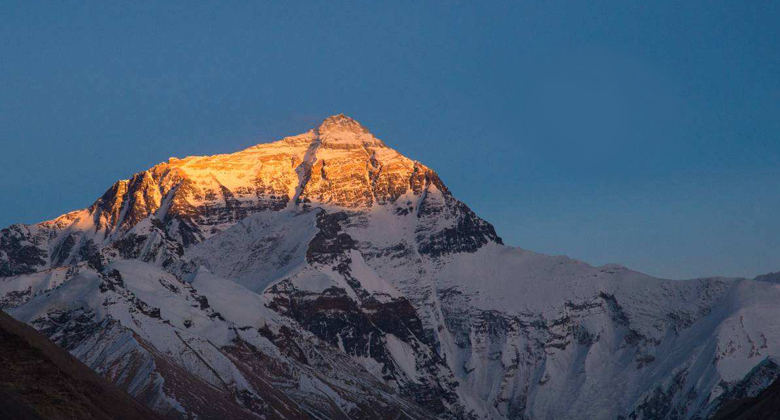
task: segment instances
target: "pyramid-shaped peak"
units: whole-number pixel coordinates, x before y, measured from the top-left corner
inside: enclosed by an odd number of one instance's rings
[[[339,132],[362,133],[368,134],[369,132],[365,127],[355,120],[343,114],[338,114],[326,118],[319,127],[318,130],[320,134],[331,132]]]

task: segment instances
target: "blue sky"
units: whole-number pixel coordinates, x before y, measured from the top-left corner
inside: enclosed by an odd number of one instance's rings
[[[88,205],[115,181],[173,156],[229,152],[307,130],[328,115],[342,112],[359,120],[393,148],[436,169],[455,194],[496,227],[506,243],[549,254],[565,254],[595,264],[615,262],[661,277],[685,278],[709,275],[750,276],[780,268],[780,3],[769,1],[503,2],[215,2],[178,2],[52,2],[4,2],[0,7],[0,223],[36,222]]]

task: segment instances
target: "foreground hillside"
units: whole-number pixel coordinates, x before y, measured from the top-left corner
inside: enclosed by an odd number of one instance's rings
[[[19,420],[62,420],[85,419],[122,420],[153,420],[159,417],[111,384],[36,331],[0,311],[0,364],[2,371],[0,378],[0,418]]]
[[[758,420],[775,419],[780,418],[780,381],[777,380],[755,397],[746,397],[735,400],[723,407],[714,418],[714,420]]]
[[[227,155],[172,159],[115,184],[91,206],[36,225],[14,225],[0,232],[0,305],[18,319],[27,322],[121,388],[167,417],[211,419],[275,418],[358,419],[392,418],[513,419],[696,419],[709,417],[730,401],[757,395],[779,376],[780,330],[774,327],[780,291],[775,281],[714,278],[679,281],[661,280],[614,265],[595,267],[563,256],[547,256],[504,245],[492,226],[457,200],[433,170],[394,151],[351,118],[340,115],[303,134]]]

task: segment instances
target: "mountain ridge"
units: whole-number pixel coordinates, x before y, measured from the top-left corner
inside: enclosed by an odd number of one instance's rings
[[[654,278],[617,265],[594,266],[563,256],[548,256],[504,245],[494,228],[456,198],[432,169],[391,149],[359,123],[341,114],[304,133],[229,154],[171,159],[115,184],[91,206],[36,225],[14,225],[0,231],[0,306],[41,331],[89,365],[157,411],[204,418],[264,416],[302,418],[375,418],[379,417],[517,420],[548,418],[696,419],[709,417],[733,395],[754,396],[780,374],[774,365],[755,370],[766,358],[780,355],[780,334],[766,328],[773,316],[764,308],[780,294],[773,282],[718,278],[672,281]],[[205,406],[206,398],[220,403]]]

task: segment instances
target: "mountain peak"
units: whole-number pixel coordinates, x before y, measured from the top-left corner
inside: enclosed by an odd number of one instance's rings
[[[359,134],[369,134],[369,131],[365,127],[355,120],[343,114],[338,114],[329,117],[324,120],[318,128],[320,134],[344,132]]]
[[[314,130],[317,139],[325,147],[329,149],[358,149],[368,147],[387,147],[382,141],[373,136],[368,129],[355,120],[343,114],[338,114],[326,118],[316,130]]]

